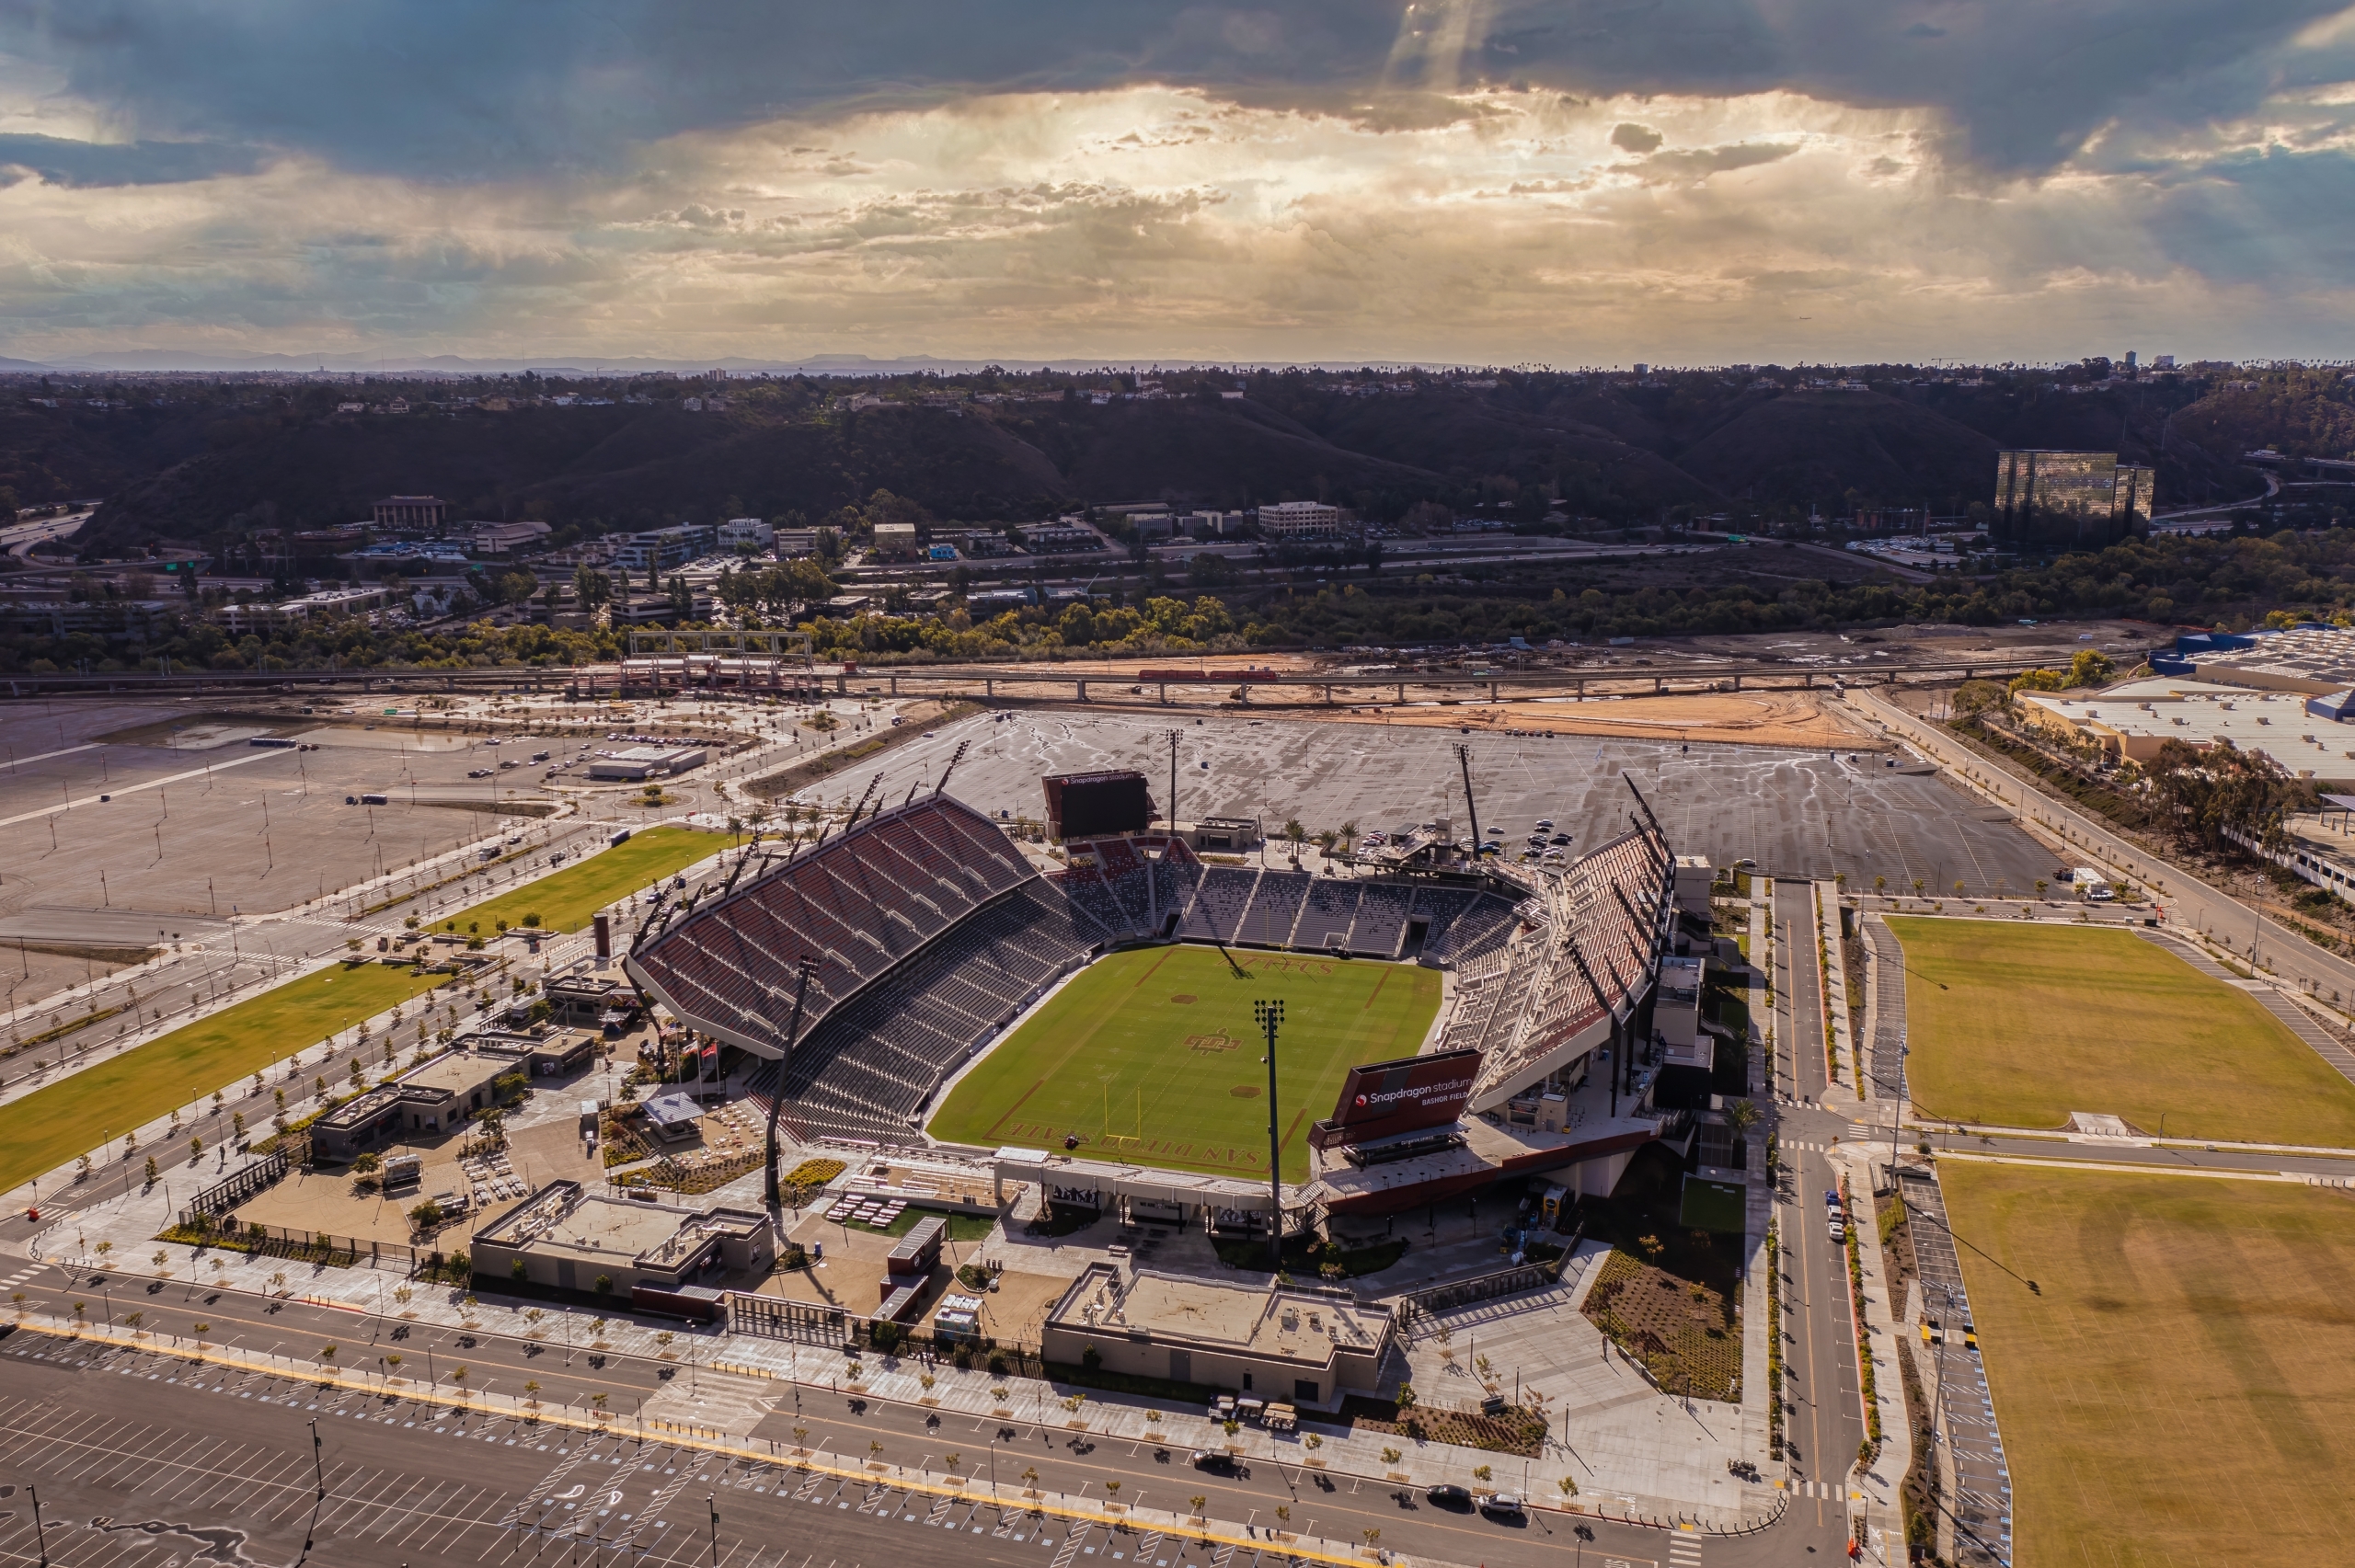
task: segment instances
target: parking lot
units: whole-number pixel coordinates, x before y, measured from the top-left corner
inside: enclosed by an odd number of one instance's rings
[[[1465,830],[1463,778],[1454,746],[1468,744],[1479,819],[1516,847],[1536,818],[1551,818],[1583,849],[1625,830],[1637,808],[1629,779],[1653,808],[1679,853],[1702,853],[1721,866],[1747,856],[1772,875],[1814,878],[1847,875],[1850,887],[1871,887],[1876,876],[1908,889],[1914,879],[1948,893],[1959,880],[1973,897],[2027,891],[2053,870],[2052,859],[2000,813],[1972,801],[1902,753],[1829,752],[1580,737],[1526,737],[1222,716],[1155,722],[1144,716],[1058,710],[976,715],[892,750],[878,765],[846,770],[798,795],[801,801],[856,799],[879,773],[884,800],[936,781],[959,741],[971,741],[949,791],[994,816],[1044,818],[1040,775],[1119,767],[1144,772],[1157,805],[1166,810],[1173,731],[1177,734],[1178,817],[1256,817],[1273,833],[1295,816],[1311,833],[1354,821],[1361,831],[1447,818]]]

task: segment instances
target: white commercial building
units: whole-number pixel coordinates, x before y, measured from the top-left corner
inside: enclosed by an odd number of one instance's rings
[[[2151,760],[2169,738],[2200,748],[2227,741],[2239,750],[2261,751],[2290,772],[2344,777],[2347,759],[2355,759],[2355,727],[2343,727],[2337,715],[2347,707],[2344,696],[2311,696],[2300,692],[2254,690],[2211,682],[2160,677],[2131,681],[2097,693],[2021,692],[2016,697],[2022,717],[2029,726],[2094,745],[2115,759],[2142,762]]]
[[[680,773],[705,763],[707,754],[705,749],[640,746],[598,755],[590,764],[589,774],[592,780],[636,782]]]
[[[1316,502],[1294,501],[1263,505],[1258,509],[1258,524],[1264,534],[1276,538],[1334,537],[1341,532],[1341,510],[1337,507]]]

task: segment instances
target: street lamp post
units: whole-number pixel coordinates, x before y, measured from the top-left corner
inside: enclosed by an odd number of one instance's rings
[[[1279,1031],[1284,1013],[1284,1002],[1280,999],[1254,1001],[1254,1016],[1265,1035],[1268,1075],[1269,1128],[1270,1157],[1270,1272],[1281,1272],[1281,1246],[1282,1227],[1280,1165],[1281,1127],[1278,1106],[1277,1070],[1277,1043]]]

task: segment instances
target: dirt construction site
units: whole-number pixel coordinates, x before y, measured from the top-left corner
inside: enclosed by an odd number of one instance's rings
[[[1349,709],[1330,714],[1311,710],[1301,716],[1389,726],[1470,729],[1481,732],[1640,738],[1680,742],[1870,750],[1887,750],[1888,743],[1825,702],[1823,693],[1805,690],[1648,696],[1543,697],[1457,705],[1415,704]]]

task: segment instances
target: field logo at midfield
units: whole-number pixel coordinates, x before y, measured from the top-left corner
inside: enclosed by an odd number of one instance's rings
[[[1341,967],[1340,962],[1335,960],[1269,955],[1249,955],[1243,959],[1244,966],[1256,975],[1287,973],[1324,976],[1331,976]]]
[[[1212,1033],[1189,1036],[1184,1041],[1185,1047],[1191,1052],[1207,1055],[1235,1050],[1239,1047],[1240,1042],[1222,1030]]]

